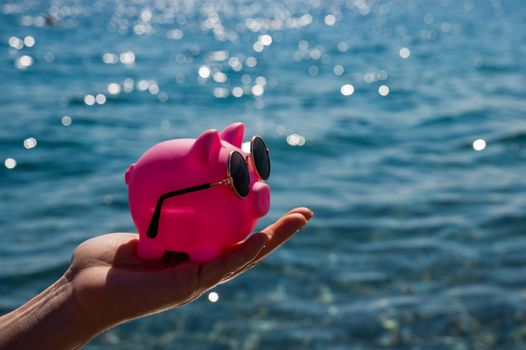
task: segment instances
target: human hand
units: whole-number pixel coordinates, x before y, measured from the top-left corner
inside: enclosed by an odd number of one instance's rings
[[[143,261],[136,256],[138,238],[137,234],[127,233],[112,233],[90,239],[78,246],[73,255],[71,265],[65,276],[72,287],[72,294],[78,309],[86,323],[85,328],[95,335],[103,330],[123,321],[158,312],[190,302],[218,284],[233,278],[253,267],[305,225],[312,216],[312,212],[306,208],[296,208],[283,216],[275,223],[266,228],[262,232],[251,235],[247,240],[225,250],[220,257],[205,263],[189,262],[184,254],[167,254],[157,261]]]

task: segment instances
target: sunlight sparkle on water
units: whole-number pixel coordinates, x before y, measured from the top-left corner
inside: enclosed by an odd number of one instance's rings
[[[210,67],[204,65],[199,68],[198,73],[201,78],[206,79],[210,77],[211,73]]]
[[[23,143],[24,147],[24,148],[29,149],[35,148],[37,145],[37,140],[35,138],[31,137],[26,139],[25,139]]]
[[[229,54],[228,52],[224,50],[219,50],[221,51],[214,51],[209,53],[208,56],[209,60],[217,62],[219,62],[227,60],[229,58]]]
[[[15,64],[16,68],[21,69],[25,69],[33,65],[33,58],[30,56],[26,55],[22,55],[16,60]]]
[[[16,167],[17,163],[15,159],[11,158],[7,158],[6,160],[5,158],[4,164],[7,169],[12,169]]]
[[[287,143],[291,146],[302,146],[305,144],[305,140],[304,136],[301,135],[296,133],[294,133],[287,136]]]
[[[333,71],[335,75],[341,76],[344,72],[345,71],[343,66],[339,64],[338,64],[334,66]]]
[[[228,61],[229,66],[235,71],[238,72],[242,70],[243,66],[240,60],[236,57],[230,57],[230,58]]]
[[[95,98],[97,104],[102,105],[106,103],[106,96],[103,94],[97,94]]]
[[[222,87],[218,87],[213,90],[213,95],[217,98],[224,98],[228,97],[230,92],[227,88]]]
[[[257,60],[256,58],[251,56],[252,57],[248,57],[245,62],[248,67],[252,67],[251,68],[256,66],[257,64]]]
[[[353,85],[349,84],[346,84],[342,85],[340,90],[342,95],[345,96],[349,96],[353,94],[355,90]]]
[[[124,64],[128,64],[129,65],[134,63],[135,61],[135,55],[133,52],[129,51],[121,53],[119,57],[121,62]]]
[[[343,53],[349,50],[349,48],[350,48],[348,43],[343,41],[341,41],[337,44],[337,48],[339,52]]]
[[[34,38],[35,37],[30,36],[26,36],[23,41],[25,46],[28,47],[32,47],[34,46],[36,42]]]
[[[261,85],[257,84],[252,87],[251,91],[254,96],[259,96],[263,95],[264,91],[264,87]]]
[[[363,78],[364,82],[368,83],[369,84],[374,82],[378,80],[378,74],[375,72],[371,72],[364,74]]]
[[[167,32],[167,37],[170,39],[175,40],[179,40],[183,38],[184,34],[182,30],[178,29],[174,29]]]
[[[411,54],[410,50],[409,49],[404,47],[399,50],[399,54],[402,59],[407,59]]]
[[[137,89],[140,91],[144,91],[148,90],[150,84],[149,81],[145,80],[140,80],[137,84]]]
[[[486,141],[483,139],[478,139],[473,142],[473,146],[474,150],[479,151],[483,151],[486,147]]]
[[[237,86],[232,89],[232,95],[237,98],[242,97],[243,93],[243,89],[241,87]]]
[[[158,96],[158,100],[162,103],[166,103],[167,102],[169,98],[168,95],[164,92],[160,92]]]
[[[386,85],[381,85],[378,90],[378,93],[382,96],[386,96],[388,95],[390,91],[388,86]]]
[[[145,9],[141,12],[140,16],[141,20],[145,22],[149,22],[152,18],[152,13],[150,9]]]
[[[242,83],[245,84],[250,84],[250,83],[252,80],[251,76],[247,74],[244,74],[241,78]]]
[[[214,292],[210,292],[208,295],[208,300],[213,303],[217,302],[219,300],[219,296],[218,293]]]
[[[258,41],[264,46],[269,46],[271,45],[273,40],[271,36],[267,34],[266,34],[259,36]]]
[[[148,91],[153,95],[155,95],[159,93],[160,91],[160,89],[156,81],[150,81],[149,88],[148,86]]]
[[[264,45],[260,42],[258,41],[253,44],[253,50],[257,52],[262,52],[264,48]]]
[[[72,123],[72,118],[69,116],[63,116],[61,119],[61,121],[62,125],[67,127],[71,125]]]
[[[129,78],[126,78],[123,83],[123,90],[128,93],[133,91],[134,86],[134,82],[133,79]]]
[[[84,97],[84,103],[89,106],[90,106],[94,105],[96,101],[95,96],[89,94]]]
[[[104,53],[102,58],[104,63],[107,64],[115,64],[119,62],[119,59],[117,55],[113,53]]]
[[[309,43],[305,40],[300,40],[298,43],[298,48],[301,50],[307,50],[309,46]]]
[[[385,80],[387,79],[389,75],[387,71],[384,70],[380,70],[377,74],[378,79],[381,80]]]
[[[258,76],[257,78],[256,76],[255,82],[257,85],[266,86],[267,82],[266,78],[262,76]]]
[[[327,26],[333,26],[336,22],[336,17],[334,15],[330,14],[324,17],[324,21]]]
[[[9,47],[10,46],[18,50],[22,49],[24,46],[24,41],[14,36],[11,36],[8,40]]]
[[[110,83],[109,85],[108,83],[107,89],[108,93],[113,94],[111,95],[116,95],[120,93],[121,89],[121,88],[120,84],[116,83]]]
[[[219,83],[223,83],[227,81],[227,75],[225,73],[218,71],[213,74],[213,80]]]

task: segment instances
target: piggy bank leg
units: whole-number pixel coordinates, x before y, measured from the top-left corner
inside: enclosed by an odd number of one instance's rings
[[[189,259],[194,262],[196,262],[203,263],[215,258],[219,257],[221,254],[221,249],[207,248],[205,249],[200,249],[189,252]]]
[[[141,259],[148,260],[153,260],[161,258],[164,254],[164,249],[158,246],[155,242],[150,239],[146,240],[139,240],[138,249],[138,255]]]

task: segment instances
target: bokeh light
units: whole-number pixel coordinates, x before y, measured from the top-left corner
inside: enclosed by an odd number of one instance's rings
[[[15,49],[20,50],[24,47],[24,42],[23,40],[18,38],[15,36],[11,36],[8,40],[8,42],[9,46]]]
[[[205,65],[200,67],[199,68],[198,73],[200,77],[206,79],[210,77],[211,73],[210,67]]]
[[[479,151],[483,151],[486,147],[486,141],[483,139],[480,138],[473,141],[473,145],[472,145],[474,150]]]
[[[288,135],[286,139],[287,143],[291,146],[301,146],[305,145],[306,139],[305,141],[305,137],[299,134],[295,133]]]
[[[381,85],[378,89],[378,93],[382,96],[387,96],[390,92],[390,90],[388,86],[386,85]]]
[[[112,83],[108,84],[107,89],[108,93],[112,95],[116,95],[120,93],[121,92],[121,88],[120,84],[113,82],[115,83]]]
[[[15,159],[11,158],[7,158],[6,160],[5,158],[4,164],[7,169],[14,169],[17,165],[17,163]]]
[[[103,94],[97,94],[95,98],[96,103],[100,105],[102,105],[106,103],[106,96]]]
[[[26,36],[23,41],[25,46],[29,48],[34,46],[36,42],[34,38],[35,37],[30,36]]]
[[[399,50],[399,54],[402,59],[407,59],[411,54],[410,50],[408,48],[404,47]]]
[[[27,55],[23,55],[16,59],[15,65],[17,69],[25,69],[33,65],[33,59],[31,56]]]
[[[334,15],[330,14],[324,17],[324,21],[327,26],[333,26],[336,22],[336,17]]]
[[[340,91],[343,96],[349,96],[353,94],[355,90],[353,85],[351,84],[345,84],[341,86]]]
[[[96,102],[96,97],[90,94],[86,94],[84,98],[84,103],[89,106],[93,106]]]
[[[219,294],[216,292],[210,292],[208,295],[208,300],[213,303],[217,302],[219,299]]]
[[[68,127],[72,124],[72,119],[71,117],[66,115],[61,118],[61,122],[63,126]]]
[[[24,148],[28,149],[32,149],[36,147],[37,145],[37,141],[34,137],[30,137],[30,138],[25,139],[23,143]]]

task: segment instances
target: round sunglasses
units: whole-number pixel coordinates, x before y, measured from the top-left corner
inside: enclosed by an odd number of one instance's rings
[[[159,223],[163,202],[167,199],[175,196],[193,192],[213,187],[219,185],[229,185],[239,198],[246,198],[250,191],[250,176],[248,162],[249,158],[258,177],[264,181],[268,179],[270,175],[270,161],[269,150],[262,138],[258,136],[254,136],[250,142],[250,151],[246,158],[239,151],[232,151],[229,155],[227,165],[227,177],[220,181],[213,183],[207,183],[178,190],[166,193],[161,196],[157,202],[155,210],[147,230],[147,237],[152,238],[157,236]]]

